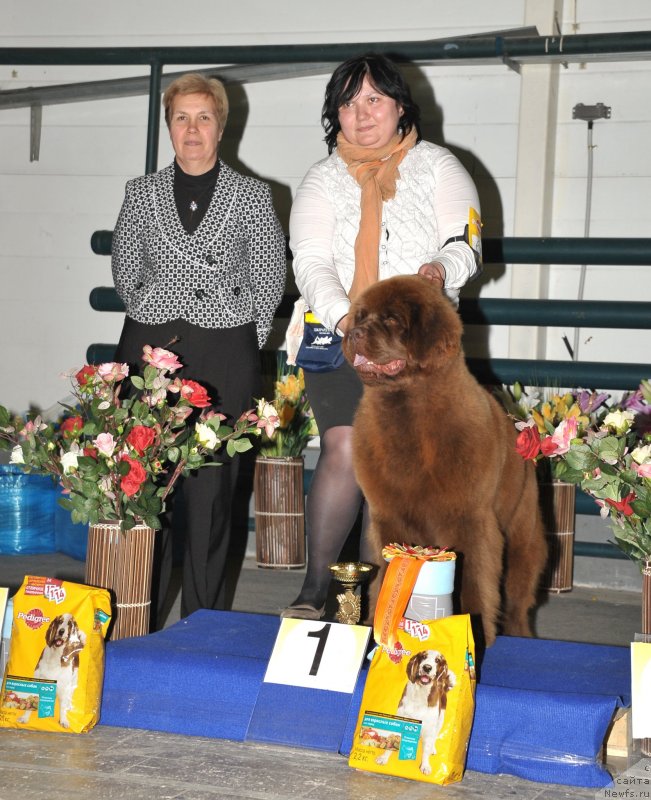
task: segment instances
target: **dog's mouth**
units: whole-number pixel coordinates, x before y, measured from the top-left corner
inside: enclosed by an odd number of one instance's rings
[[[418,676],[418,681],[421,685],[425,686],[429,685],[432,681],[432,679],[429,675],[425,674],[423,674]]]
[[[56,647],[61,647],[64,645],[65,641],[62,637],[57,637],[54,641],[55,648]]]
[[[394,376],[401,372],[404,368],[406,364],[406,359],[395,359],[383,364],[378,364],[368,359],[360,353],[356,353],[353,364],[354,368],[360,373],[367,374]]]

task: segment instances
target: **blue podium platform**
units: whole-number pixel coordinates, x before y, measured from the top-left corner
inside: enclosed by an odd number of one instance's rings
[[[243,741],[253,741],[332,751],[349,754],[367,672],[364,667],[351,694],[262,682],[281,622],[277,617],[237,612],[200,611],[162,631],[148,636],[107,643],[101,724]],[[485,773],[508,773],[534,781],[591,787],[603,787],[611,782],[609,773],[599,762],[599,752],[616,707],[630,705],[630,656],[628,648],[506,637],[500,637],[479,663],[475,716],[468,752],[467,768]]]

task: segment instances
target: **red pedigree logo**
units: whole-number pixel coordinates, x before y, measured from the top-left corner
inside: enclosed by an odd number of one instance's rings
[[[49,622],[49,617],[46,617],[40,609],[36,608],[26,613],[21,612],[17,615],[17,619],[23,619],[28,627],[35,630],[41,627],[44,623]]]

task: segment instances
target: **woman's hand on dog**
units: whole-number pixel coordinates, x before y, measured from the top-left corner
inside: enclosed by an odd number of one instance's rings
[[[418,271],[418,274],[423,276],[434,282],[439,284],[440,288],[444,288],[446,275],[444,266],[438,262],[432,262],[421,265]]]

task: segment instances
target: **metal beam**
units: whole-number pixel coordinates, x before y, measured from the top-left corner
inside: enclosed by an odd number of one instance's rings
[[[326,44],[294,44],[243,46],[153,47],[4,48],[0,50],[0,64],[17,65],[126,65],[163,63],[168,64],[193,64],[292,63],[339,62],[371,50],[383,52],[399,61],[413,61],[437,63],[503,63],[505,59],[520,63],[543,63],[551,61],[562,63],[577,63],[595,60],[651,60],[651,31],[561,36],[519,36],[484,34],[429,40],[401,42],[394,41]]]
[[[135,77],[97,81],[72,83],[41,87],[32,87],[0,91],[0,109],[13,109],[27,107],[37,104],[44,105],[53,105],[111,99],[145,95],[149,93],[151,76]],[[216,66],[194,70],[202,74],[218,76],[225,84],[232,83],[242,84],[285,79],[329,73],[335,68],[336,62],[300,65],[274,64],[250,64],[223,66]],[[174,80],[187,71],[165,73],[161,77],[161,88],[162,92]]]

